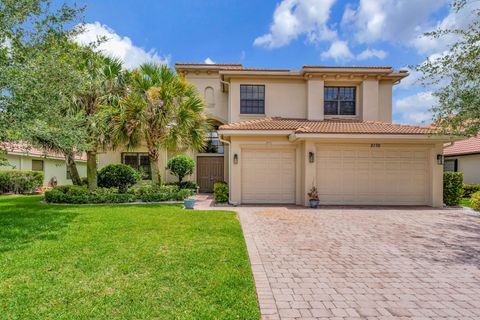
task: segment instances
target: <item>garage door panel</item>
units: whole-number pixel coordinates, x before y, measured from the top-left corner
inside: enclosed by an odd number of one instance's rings
[[[317,151],[317,182],[321,203],[330,204],[396,204],[423,205],[428,203],[428,171],[429,167],[428,160],[428,150],[413,150],[393,148],[374,149],[362,146],[318,146]]]
[[[271,150],[247,150],[242,150],[242,203],[295,203],[295,152],[293,149]]]

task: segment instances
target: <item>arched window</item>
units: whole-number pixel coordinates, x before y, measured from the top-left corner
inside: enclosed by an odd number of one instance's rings
[[[212,108],[216,105],[215,104],[214,89],[213,88],[209,86],[210,87],[206,87],[204,93],[204,99],[207,106],[207,107]]]

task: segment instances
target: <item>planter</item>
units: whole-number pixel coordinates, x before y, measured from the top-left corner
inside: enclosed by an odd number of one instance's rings
[[[185,209],[194,209],[195,201],[197,200],[190,198],[186,198],[188,199],[184,199],[184,203]]]
[[[317,208],[319,204],[319,200],[315,200],[311,199],[309,200],[310,204],[310,208]]]

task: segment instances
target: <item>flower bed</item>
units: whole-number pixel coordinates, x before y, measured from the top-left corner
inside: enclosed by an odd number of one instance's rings
[[[88,190],[86,186],[59,186],[50,190],[45,192],[45,202],[50,203],[85,204],[90,203],[94,204],[103,203],[116,203],[145,202],[180,201],[181,201],[193,194],[192,190],[188,189],[181,189],[177,186],[153,185],[141,185],[130,188],[127,192],[123,193],[116,188],[98,188],[92,191]]]

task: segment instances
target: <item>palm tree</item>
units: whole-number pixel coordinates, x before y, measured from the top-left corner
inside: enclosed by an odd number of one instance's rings
[[[203,148],[208,127],[207,120],[204,112],[204,102],[192,85],[185,82],[167,65],[144,64],[131,73],[127,97],[120,100],[120,111],[114,122],[114,146],[123,145],[130,149],[144,141],[147,146],[152,172],[152,181],[160,184],[161,176],[158,162],[161,149],[167,149],[185,148],[195,150],[199,150]]]
[[[87,155],[87,177],[89,190],[97,188],[97,152],[99,147],[104,146],[109,143],[110,135],[108,119],[118,106],[119,99],[124,96],[127,73],[123,72],[122,67],[122,62],[118,59],[103,55],[86,47],[83,52],[84,53],[79,67],[84,73],[85,84],[81,92],[76,95],[73,100],[73,111],[83,113],[88,134],[89,140],[89,147],[86,151]]]

